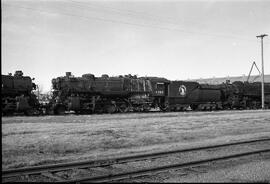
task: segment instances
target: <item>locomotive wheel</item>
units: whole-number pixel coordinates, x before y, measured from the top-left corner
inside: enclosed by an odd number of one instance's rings
[[[88,109],[82,109],[80,110],[81,111],[77,110],[75,112],[76,115],[85,114],[92,114],[92,110]]]
[[[119,107],[119,111],[122,112],[128,112],[128,108],[126,104],[121,104]]]
[[[133,112],[140,112],[140,108],[136,106],[134,107],[133,108]]]
[[[91,112],[99,114],[104,113],[104,106],[101,104],[96,104],[94,109],[95,110]]]
[[[116,106],[114,105],[107,105],[105,106],[106,112],[111,113],[117,112],[116,111]]]
[[[29,109],[25,111],[24,114],[28,116],[33,116],[34,114],[34,110],[33,109]]]
[[[2,112],[3,116],[10,116],[14,115],[14,112],[10,110]]]
[[[169,107],[165,106],[159,106],[160,109],[164,112],[168,111],[169,109]]]
[[[52,115],[56,114],[54,110],[52,109],[46,109],[46,114],[48,115]]]
[[[81,112],[77,110],[74,111],[76,115],[82,114],[81,113]]]
[[[198,110],[198,105],[194,104],[191,104],[190,106],[192,110]]]

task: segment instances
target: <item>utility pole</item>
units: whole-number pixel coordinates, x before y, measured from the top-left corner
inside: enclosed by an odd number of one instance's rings
[[[261,77],[262,81],[261,79],[262,84],[262,109],[266,108],[264,106],[264,68],[263,53],[263,39],[265,36],[269,36],[267,34],[263,34],[255,37],[260,38],[261,38],[261,50],[262,64],[262,74],[261,72],[262,78]]]
[[[39,98],[40,96],[39,92],[40,94],[39,87],[40,86],[36,85],[38,94],[37,96],[38,98],[38,103],[40,100]]]

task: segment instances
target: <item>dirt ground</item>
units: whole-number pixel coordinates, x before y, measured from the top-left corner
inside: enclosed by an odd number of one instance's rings
[[[202,165],[179,169],[174,169],[158,173],[154,173],[150,175],[137,178],[128,179],[120,181],[122,183],[140,183],[142,182],[151,183],[211,183],[270,183],[270,154],[268,153],[261,155],[253,155],[245,157],[230,160],[226,160],[217,162],[209,163]]]
[[[150,152],[194,146],[238,140],[260,137],[270,137],[270,110],[247,110],[245,111],[226,111],[204,112],[181,112],[159,113],[149,113],[141,114],[137,113],[121,114],[87,115],[46,116],[32,117],[2,117],[2,169],[37,165],[66,162],[90,159],[113,157],[130,154]]]

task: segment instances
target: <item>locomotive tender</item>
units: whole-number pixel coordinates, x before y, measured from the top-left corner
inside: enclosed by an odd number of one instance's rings
[[[65,76],[52,79],[53,93],[49,103],[45,105],[39,104],[37,98],[33,93],[36,86],[28,76],[25,77],[21,71],[16,71],[14,75],[2,75],[2,109],[3,115],[10,114],[14,112],[22,112],[28,115],[32,115],[34,110],[44,114],[63,114],[67,111],[73,111],[78,114],[103,113],[128,112],[143,112],[148,111],[152,108],[160,109],[162,111],[178,111],[190,109],[195,110],[210,110],[233,109],[257,109],[261,107],[261,83],[257,82],[250,83],[238,81],[231,83],[227,81],[224,83],[215,85],[205,84],[201,84],[197,82],[185,81],[170,81],[165,78],[155,77],[140,77],[129,75],[111,77],[104,75],[97,77],[92,74],[85,74],[80,77],[75,77],[68,71]],[[265,108],[270,108],[270,83],[265,83]]]

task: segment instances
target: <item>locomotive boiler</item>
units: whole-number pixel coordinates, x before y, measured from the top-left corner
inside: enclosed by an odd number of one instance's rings
[[[149,99],[149,93],[152,91],[150,81],[139,78],[136,76],[129,75],[114,77],[110,77],[107,75],[103,75],[100,77],[95,77],[95,90],[98,94],[97,98],[98,98],[96,110],[99,111],[106,111],[110,113],[120,111],[118,112],[137,111],[146,111],[150,109],[151,103]]]
[[[80,77],[74,77],[70,72],[66,72],[66,76],[57,78],[52,80],[53,92],[53,97],[51,102],[53,107],[54,114],[63,114],[66,110],[70,111],[71,110],[77,113],[101,113],[105,112],[110,113],[118,112],[137,111],[145,111],[149,109],[151,105],[149,98],[149,94],[151,91],[151,85],[149,80],[141,79],[134,76],[129,75],[114,77],[110,77],[107,75],[103,75],[100,77],[96,77],[91,74],[85,74]]]

